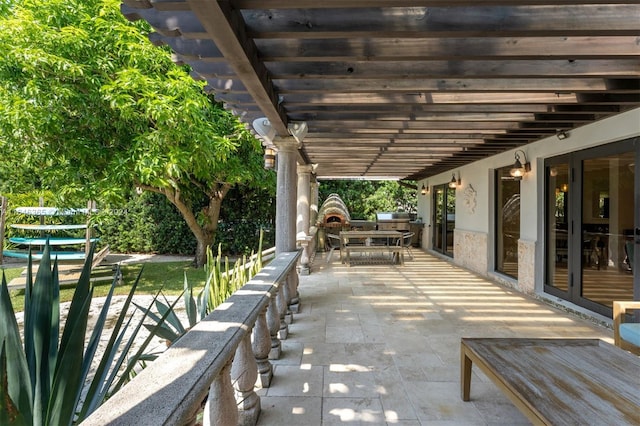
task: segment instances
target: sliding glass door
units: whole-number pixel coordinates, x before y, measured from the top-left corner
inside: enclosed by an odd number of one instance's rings
[[[449,188],[448,185],[436,185],[433,191],[433,215],[434,213],[433,222],[434,226],[433,233],[433,249],[449,256],[453,256],[453,250],[455,222],[455,188]]]
[[[496,209],[495,252],[496,263],[495,267],[496,271],[514,278],[518,279],[518,242],[520,238],[520,180],[511,176],[510,171],[513,166],[509,166],[495,170],[496,192]]]
[[[545,291],[559,296],[604,315],[611,315],[612,301],[617,300],[631,300],[640,296],[639,278],[637,272],[638,258],[636,254],[640,243],[639,208],[636,204],[639,198],[640,184],[636,165],[640,157],[640,140],[633,139],[548,160],[545,167],[546,175],[546,266]]]

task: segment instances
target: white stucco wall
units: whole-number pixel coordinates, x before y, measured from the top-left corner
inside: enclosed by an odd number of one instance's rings
[[[543,234],[544,180],[540,173],[546,158],[621,140],[640,135],[640,107],[621,114],[570,131],[567,139],[559,140],[555,135],[518,148],[525,152],[532,169],[521,181],[521,240],[532,247],[538,245]],[[491,214],[493,195],[492,173],[494,169],[514,164],[514,149],[432,177],[418,182],[418,189],[424,184],[429,186],[445,184],[451,180],[452,172],[459,173],[463,185],[456,191],[456,230],[473,234],[482,233],[487,235],[484,254],[481,247],[477,247],[476,261],[465,259],[464,265],[480,265],[491,256],[493,222]],[[429,226],[431,223],[431,203],[432,190],[425,196],[419,195],[418,204],[418,214]],[[465,204],[465,191],[471,185],[476,193],[476,206],[474,212],[469,211]],[[526,277],[528,281],[535,279],[537,289],[541,288],[542,254],[536,256],[536,266],[532,269],[537,277]],[[430,247],[429,232],[425,232],[423,247]],[[488,273],[487,269],[475,271],[483,274]],[[492,263],[484,262],[490,269]]]

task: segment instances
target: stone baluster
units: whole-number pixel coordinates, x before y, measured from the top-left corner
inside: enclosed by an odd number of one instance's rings
[[[215,378],[209,389],[209,395],[204,409],[203,424],[206,426],[220,426],[237,425],[239,417],[231,377],[231,367],[233,359],[229,361]]]
[[[269,387],[273,374],[273,368],[269,360],[269,356],[271,348],[271,340],[270,331],[267,322],[267,315],[268,307],[266,307],[257,318],[252,335],[252,348],[257,363],[258,377],[260,387],[265,388]]]
[[[278,332],[280,328],[280,316],[278,308],[278,296],[279,290],[271,298],[267,310],[267,323],[270,335],[271,345],[271,349],[269,353],[269,359],[274,359],[276,360],[280,358],[281,348],[281,343],[278,337]]]
[[[298,289],[299,277],[295,270],[292,270],[288,275],[287,280],[288,292],[290,296],[288,303],[288,308],[291,313],[291,320],[293,320],[293,313],[298,313],[300,309],[300,301]]]
[[[258,372],[256,361],[252,348],[251,339],[251,333],[249,330],[236,349],[234,360],[231,369],[231,378],[234,384],[236,402],[238,409],[239,416],[237,424],[241,426],[252,426],[256,424],[261,409],[260,398],[254,390],[257,378]]]
[[[285,277],[285,281],[279,283],[279,290],[277,296],[277,304],[280,323],[279,327],[278,336],[279,340],[286,340],[288,335],[288,321],[287,317],[288,309],[288,305],[287,301],[289,292],[287,282]]]

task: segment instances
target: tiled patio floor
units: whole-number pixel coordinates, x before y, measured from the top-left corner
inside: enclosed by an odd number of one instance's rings
[[[271,387],[259,391],[262,397],[262,410],[258,425],[335,425],[340,424],[389,425],[524,425],[529,423],[493,383],[474,367],[470,403],[460,399],[460,337],[593,337],[612,342],[612,330],[595,325],[516,292],[499,286],[433,256],[420,252],[403,266],[383,265],[361,265],[349,267],[341,265],[337,251],[328,265],[318,253],[311,275],[301,277],[299,288],[302,306],[289,329],[288,339],[284,341],[282,359],[273,362],[275,370]],[[545,365],[531,365],[532,370]]]

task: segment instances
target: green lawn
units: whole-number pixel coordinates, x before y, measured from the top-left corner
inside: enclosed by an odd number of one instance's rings
[[[142,273],[136,294],[154,294],[161,290],[167,295],[179,295],[183,289],[185,271],[188,281],[198,288],[204,287],[205,273],[203,268],[196,269],[191,266],[191,262],[146,262],[148,263],[127,264],[122,266],[123,278],[123,284],[118,286],[115,291],[115,295],[127,295],[141,269]],[[12,290],[11,295],[14,311],[21,312],[24,307],[24,290]],[[94,297],[106,296],[111,285],[111,281],[96,282],[94,289]],[[60,301],[65,302],[72,299],[74,288],[73,284],[61,287]],[[24,268],[8,268],[4,270],[7,282],[21,274]]]

